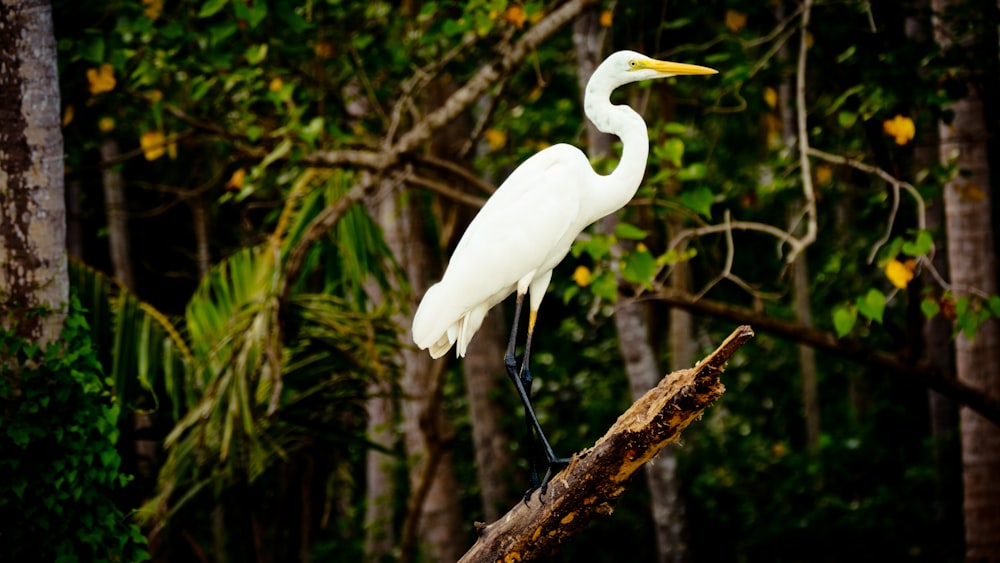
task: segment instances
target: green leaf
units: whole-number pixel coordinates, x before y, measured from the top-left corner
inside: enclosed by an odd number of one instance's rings
[[[252,2],[249,8],[249,17],[248,19],[251,29],[256,28],[262,20],[263,21],[267,15],[267,2]]]
[[[857,308],[852,306],[845,306],[841,305],[836,307],[833,312],[833,319],[834,327],[838,337],[842,338],[851,332],[857,320]]]
[[[82,44],[78,52],[82,59],[97,64],[105,62],[105,43],[103,37],[91,37]]]
[[[991,314],[996,318],[1000,318],[1000,296],[996,295],[991,295],[987,301],[987,306]]]
[[[258,65],[266,58],[268,51],[268,45],[265,43],[250,47],[246,50],[245,57],[248,63],[252,65]]]
[[[840,111],[837,116],[838,122],[840,126],[846,129],[851,127],[857,122],[858,117],[857,113],[848,111]]]
[[[993,304],[989,300],[985,303],[986,307],[982,307],[983,302],[971,300],[969,297],[962,297],[956,301],[955,308],[956,322],[956,326],[969,340],[973,340],[981,324],[989,318],[992,312]],[[996,304],[1000,307],[1000,302]]]
[[[595,296],[610,302],[615,302],[617,298],[617,294],[618,286],[614,275],[610,271],[606,271],[591,282],[590,287]]]
[[[929,231],[920,230],[914,242],[905,242],[902,246],[902,252],[911,256],[922,256],[927,255],[930,251],[933,243],[933,239]]]
[[[683,135],[687,133],[687,126],[682,123],[676,122],[669,122],[664,125],[664,131],[669,134],[674,135]]]
[[[707,219],[711,219],[711,210],[714,199],[714,195],[710,189],[703,186],[701,186],[690,190],[686,190],[680,194],[680,202],[685,206]]]
[[[642,240],[648,236],[647,232],[631,224],[623,222],[619,222],[615,228],[615,234],[618,238],[633,240]]]
[[[921,310],[927,319],[931,319],[937,315],[940,311],[940,306],[936,299],[928,297],[921,301]]]
[[[216,14],[228,3],[228,0],[207,0],[203,5],[197,16],[199,18],[206,18]]]
[[[625,257],[624,266],[621,270],[622,277],[629,282],[642,285],[647,287],[651,285],[651,281],[657,267],[655,259],[648,250],[643,249],[631,253]]]
[[[861,315],[880,324],[882,323],[885,306],[885,295],[880,291],[874,288],[869,290],[865,296],[857,298],[857,308]]]
[[[443,33],[447,36],[455,36],[463,34],[469,26],[461,19],[453,20],[455,19],[449,19],[444,22],[442,29]]]
[[[704,162],[695,162],[688,166],[679,170],[677,174],[677,178],[682,181],[699,180],[705,177],[707,172],[707,168]]]
[[[676,137],[672,137],[657,148],[656,153],[659,158],[669,161],[672,165],[678,168],[682,165],[682,160],[685,148],[683,140]]]
[[[681,251],[676,250],[678,249],[671,249],[658,257],[657,256],[656,262],[658,266],[671,266],[678,263],[689,260],[697,255],[697,250],[694,248],[688,248]]]
[[[575,243],[573,249],[573,255],[577,257],[584,253],[590,256],[596,261],[602,259],[610,254],[610,242],[609,237],[595,234],[588,239]]]
[[[836,58],[837,63],[842,63],[853,57],[856,50],[856,45],[852,45],[849,47]]]

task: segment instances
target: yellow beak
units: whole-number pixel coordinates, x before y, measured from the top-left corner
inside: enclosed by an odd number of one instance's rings
[[[646,68],[654,70],[667,75],[708,75],[718,73],[718,71],[709,67],[665,61],[653,60],[651,61],[644,61]]]

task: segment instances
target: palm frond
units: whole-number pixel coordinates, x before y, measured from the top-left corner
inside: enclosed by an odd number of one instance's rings
[[[115,394],[124,404],[139,408],[150,408],[159,404],[159,393],[165,394],[176,414],[184,403],[182,375],[193,360],[192,352],[177,327],[162,313],[130,292],[114,279],[93,268],[74,260],[70,262],[70,279],[72,287],[86,311],[89,328],[106,372],[112,380]]]

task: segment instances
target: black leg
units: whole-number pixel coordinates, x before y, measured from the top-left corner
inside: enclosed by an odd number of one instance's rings
[[[532,378],[529,366],[531,345],[536,315],[534,311],[530,313],[525,352],[520,369],[518,369],[515,353],[517,331],[523,302],[523,295],[518,295],[514,318],[514,323],[504,360],[508,375],[514,384],[525,410],[525,420],[527,429],[529,458],[531,469],[531,488],[525,493],[525,501],[535,489],[541,488],[543,495],[547,488],[547,484],[552,475],[554,466],[567,464],[569,459],[557,457],[543,431],[531,403],[531,386]],[[544,477],[539,481],[535,445],[540,447],[546,459],[547,469]]]
[[[525,351],[519,375],[522,386],[526,391],[527,402],[525,406],[526,410],[526,417],[536,434],[536,444],[540,445],[547,462],[546,472],[540,482],[532,482],[533,488],[537,487],[541,489],[543,496],[546,491],[548,483],[553,474],[553,469],[557,466],[565,465],[569,462],[569,458],[561,458],[556,455],[541,427],[530,401],[532,377],[530,370],[530,354],[536,318],[536,311],[530,311],[528,329],[525,347]],[[528,496],[534,490],[528,490]]]
[[[516,298],[516,305],[512,328],[504,360],[507,373],[514,384],[522,403],[525,407],[525,413],[526,435],[522,447],[528,458],[530,469],[529,477],[530,481],[530,487],[529,492],[539,487],[540,483],[538,472],[536,454],[536,443],[534,428],[527,410],[530,403],[530,379],[526,388],[523,379],[519,376],[516,355],[516,343],[520,316],[523,304],[524,295],[518,294]]]

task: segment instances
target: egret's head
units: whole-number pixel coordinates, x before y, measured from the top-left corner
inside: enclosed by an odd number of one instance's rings
[[[702,66],[657,60],[633,51],[619,51],[609,56],[594,73],[595,77],[601,75],[615,87],[632,82],[683,75],[700,75],[717,74],[717,70]]]

